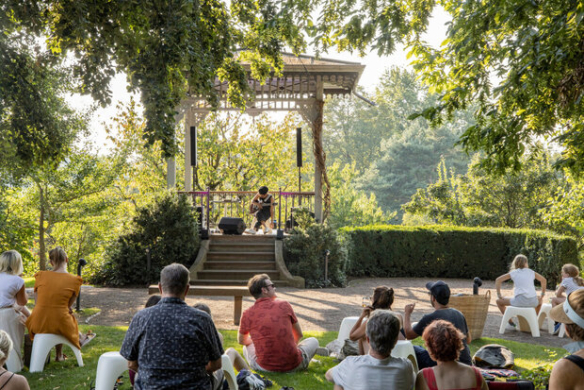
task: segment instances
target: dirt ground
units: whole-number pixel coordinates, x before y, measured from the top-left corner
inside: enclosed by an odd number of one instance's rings
[[[278,298],[290,301],[304,331],[338,331],[342,319],[347,316],[358,316],[361,311],[362,297],[371,296],[374,286],[385,285],[395,288],[394,310],[403,313],[404,306],[409,303],[417,304],[411,319],[416,322],[423,315],[432,311],[427,291],[424,286],[429,279],[407,278],[369,278],[351,280],[346,288],[311,289],[277,288]],[[88,324],[114,326],[128,326],[134,314],[143,307],[148,297],[147,288],[136,289],[122,288],[102,288],[84,287],[81,293],[81,308],[97,307],[102,311],[89,319]],[[541,338],[533,338],[530,333],[525,333],[515,330],[507,331],[501,336],[498,331],[502,316],[495,305],[496,293],[494,281],[485,281],[480,291],[483,295],[490,288],[492,297],[483,336],[538,344],[548,346],[560,347],[568,343],[569,339],[550,335],[546,330],[541,330]],[[197,302],[206,303],[211,308],[216,326],[220,329],[238,329],[233,323],[233,297],[187,297],[187,303],[191,305]],[[450,285],[452,294],[464,293],[468,294],[472,293],[472,280],[444,279]],[[252,297],[243,297],[243,311],[255,302]],[[503,295],[512,296],[511,286],[503,286]],[[548,290],[545,301],[554,293]]]

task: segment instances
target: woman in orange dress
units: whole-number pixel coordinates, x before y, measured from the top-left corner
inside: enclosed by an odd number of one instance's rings
[[[67,268],[68,259],[64,250],[60,247],[56,247],[49,252],[49,258],[53,271],[39,271],[35,276],[34,294],[36,303],[33,311],[26,323],[31,339],[37,334],[45,333],[61,335],[79,348],[87,341],[87,337],[79,334],[77,321],[71,308],[79,293],[83,278],[68,273]],[[56,345],[56,361],[63,361],[62,345]]]

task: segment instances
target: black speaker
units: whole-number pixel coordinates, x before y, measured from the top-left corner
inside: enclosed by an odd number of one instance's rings
[[[302,130],[300,127],[296,129],[297,153],[296,152],[297,160],[297,167],[302,167]]]
[[[222,217],[219,224],[219,228],[223,231],[223,234],[230,235],[242,235],[246,228],[246,225],[242,218],[226,217]]]
[[[190,134],[191,154],[191,166],[195,167],[198,166],[197,163],[197,131],[195,126],[191,126],[190,129]]]

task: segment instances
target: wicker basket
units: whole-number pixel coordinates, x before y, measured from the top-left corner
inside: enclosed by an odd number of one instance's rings
[[[486,319],[491,298],[490,290],[489,290],[483,295],[473,295],[451,296],[449,302],[449,306],[462,312],[465,317],[472,339],[476,339],[481,338],[483,332]]]

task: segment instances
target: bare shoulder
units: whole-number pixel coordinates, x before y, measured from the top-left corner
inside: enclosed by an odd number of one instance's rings
[[[21,375],[15,374],[11,381],[14,387],[23,390],[30,390],[30,388],[26,378],[25,377]]]
[[[566,359],[561,358],[554,365],[550,378],[550,390],[559,389],[563,386],[567,386],[582,375],[582,370],[577,366],[573,363]]]

